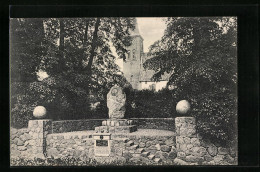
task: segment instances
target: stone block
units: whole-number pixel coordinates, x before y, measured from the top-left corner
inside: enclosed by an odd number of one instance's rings
[[[205,161],[207,161],[209,162],[215,159],[210,155],[208,154],[204,156]]]
[[[183,139],[185,144],[190,144],[191,143],[191,139],[188,137],[184,137]]]
[[[184,159],[186,156],[187,155],[183,152],[177,152],[177,157],[181,159]]]
[[[191,144],[195,147],[201,146],[200,145],[200,140],[197,138],[191,138]]]
[[[150,152],[142,152],[142,156],[145,157],[149,156],[150,154]]]
[[[194,145],[192,144],[187,144],[187,148],[188,150],[192,148]]]
[[[156,144],[155,146],[156,150],[160,151],[161,149],[161,148],[160,144]]]
[[[209,154],[209,155],[214,156],[216,156],[218,152],[218,148],[213,144],[210,144],[208,148],[207,149],[207,150]]]
[[[175,164],[178,165],[187,165],[189,164],[181,159],[177,158],[175,158],[174,161]]]
[[[168,156],[170,160],[171,159],[172,160],[176,158],[177,156],[177,152],[175,151],[170,151]]]
[[[224,155],[228,154],[228,149],[227,148],[219,147],[218,150],[218,154],[220,155]]]
[[[134,153],[133,155],[132,153],[133,158],[140,158],[141,156],[142,155],[138,153]]]
[[[176,139],[176,143],[179,144],[184,144],[184,140],[182,136],[177,136]]]
[[[190,156],[186,156],[185,160],[189,162],[200,162],[204,161],[204,158],[199,156],[188,155]]]
[[[154,161],[154,162],[159,163],[163,161],[159,158],[155,158]]]
[[[224,155],[218,155],[214,157],[214,161],[215,163],[219,163],[219,162],[224,160]]]
[[[171,151],[171,147],[166,145],[162,145],[161,147],[161,151],[164,152],[170,152]]]
[[[181,151],[185,152],[187,149],[187,145],[185,144],[181,144],[180,147],[180,151]]]
[[[17,146],[21,146],[25,144],[24,143],[21,139],[17,138],[16,141],[15,141]]]
[[[153,160],[155,157],[155,155],[150,154],[148,157],[148,159]]]
[[[137,153],[143,153],[145,150],[143,148],[139,148],[134,152]]]
[[[124,158],[129,159],[131,159],[133,157],[131,153],[129,152],[124,152],[123,154]]]

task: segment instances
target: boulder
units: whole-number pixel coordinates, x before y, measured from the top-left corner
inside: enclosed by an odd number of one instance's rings
[[[125,110],[125,107],[126,97],[125,93],[124,93],[122,88],[116,85],[112,87],[107,95],[107,106],[109,110],[109,118],[112,119],[119,119],[124,118],[126,108]]]

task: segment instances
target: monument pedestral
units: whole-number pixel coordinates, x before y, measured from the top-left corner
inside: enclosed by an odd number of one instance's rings
[[[95,132],[98,133],[130,133],[136,131],[137,131],[137,129],[136,125],[133,125],[133,120],[123,119],[125,114],[125,106],[126,96],[122,88],[116,85],[112,87],[107,95],[107,106],[109,110],[109,119],[107,120],[102,121],[102,126],[96,127],[95,128]]]
[[[95,132],[98,133],[130,133],[138,130],[136,125],[133,125],[133,120],[123,119],[109,119],[102,122],[102,126],[96,127],[95,128]]]

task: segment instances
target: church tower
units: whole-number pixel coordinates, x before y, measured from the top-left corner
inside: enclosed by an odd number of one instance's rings
[[[139,81],[140,81],[141,68],[143,51],[143,39],[140,34],[136,20],[135,21],[135,28],[131,33],[132,40],[132,44],[128,47],[125,48],[129,51],[128,52],[126,58],[126,59],[123,63],[123,71],[125,78],[126,76],[127,81],[131,83],[132,87],[135,89],[141,89]]]

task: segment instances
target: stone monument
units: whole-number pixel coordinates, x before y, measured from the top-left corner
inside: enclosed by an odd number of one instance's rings
[[[122,88],[116,85],[112,87],[107,95],[107,106],[109,110],[109,118],[112,119],[119,119],[124,118],[125,111],[125,107],[126,97],[125,93],[124,93]]]
[[[128,133],[132,132],[137,131],[137,129],[136,125],[133,125],[133,121],[132,120],[124,119],[125,111],[126,96],[123,90],[120,86],[116,85],[114,85],[110,90],[108,94],[107,95],[107,106],[109,110],[109,119],[104,121],[102,121],[102,126],[96,127],[95,129],[96,133]]]

